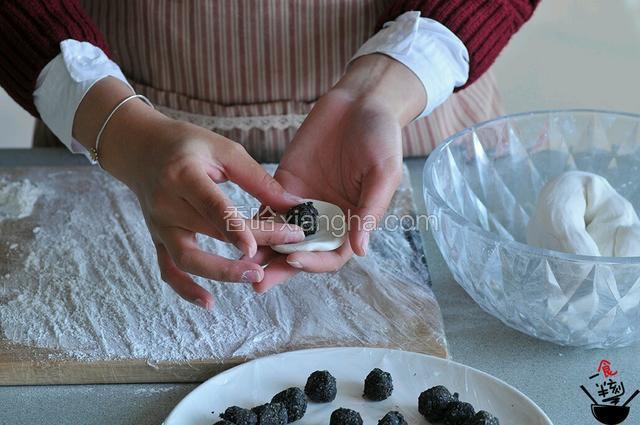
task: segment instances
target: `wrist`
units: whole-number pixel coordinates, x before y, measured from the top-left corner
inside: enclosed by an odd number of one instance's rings
[[[99,150],[100,164],[103,169],[116,178],[124,183],[137,194],[136,184],[142,181],[145,169],[152,167],[154,148],[161,144],[163,133],[164,124],[171,120],[139,99],[132,99],[119,108],[110,120],[102,133]]]
[[[139,99],[131,99],[117,110],[106,125],[101,137],[98,155],[100,164],[104,170],[131,187],[131,172],[137,168],[135,164],[141,159],[150,138],[145,136],[161,119],[168,119]],[[96,147],[97,135],[109,115],[120,102],[133,94],[129,86],[114,78],[108,77],[97,82],[87,93],[78,107],[74,120],[73,131],[74,138],[89,150]]]
[[[370,54],[358,58],[350,64],[345,74],[333,89],[341,92],[357,101],[385,109],[396,119],[401,126],[407,125],[423,111],[427,101],[427,94],[421,81],[410,69],[401,63],[383,54]]]

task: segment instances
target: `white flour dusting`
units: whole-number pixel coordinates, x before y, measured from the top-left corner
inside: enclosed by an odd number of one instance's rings
[[[87,360],[123,358],[145,359],[149,362],[214,358],[249,357],[305,347],[333,345],[387,346],[425,352],[434,339],[444,346],[440,313],[432,293],[426,284],[427,272],[418,255],[407,255],[416,247],[400,232],[378,232],[372,243],[372,253],[366,259],[356,258],[336,274],[302,275],[264,295],[257,295],[246,285],[198,281],[215,295],[216,305],[212,313],[182,301],[160,278],[156,264],[155,253],[135,199],[127,189],[97,169],[78,167],[70,168],[0,169],[3,186],[28,195],[20,209],[11,209],[13,219],[0,222],[0,331],[6,341],[54,350],[64,355]],[[406,213],[412,208],[411,193],[406,188],[398,193],[394,202],[395,212]],[[252,201],[234,185],[226,184],[222,187],[236,205],[254,205]],[[232,257],[238,255],[234,249],[210,239],[201,242],[205,248]],[[39,196],[37,207],[28,215],[36,200]]]
[[[165,394],[171,392],[184,391],[184,385],[166,384],[155,384],[151,385],[145,385],[141,387],[133,389],[133,394],[137,396],[152,396],[160,394]]]
[[[27,179],[20,181],[10,181],[6,179],[0,179],[0,221],[7,220],[21,219],[30,215],[36,202],[41,194],[41,191],[36,187]]]

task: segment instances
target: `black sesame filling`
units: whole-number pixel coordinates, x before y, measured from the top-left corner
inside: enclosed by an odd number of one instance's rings
[[[318,210],[313,206],[313,202],[309,201],[290,208],[285,215],[285,219],[287,223],[297,225],[303,229],[305,236],[309,236],[315,234],[318,230]]]

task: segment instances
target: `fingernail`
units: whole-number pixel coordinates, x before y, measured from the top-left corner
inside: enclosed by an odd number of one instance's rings
[[[299,204],[304,202],[304,198],[294,195],[288,192],[285,192],[284,197],[286,199],[292,202]]]
[[[303,267],[303,266],[300,262],[292,260],[292,261],[287,260],[287,263],[292,267],[298,269],[302,269]]]
[[[285,236],[285,243],[294,243],[303,241],[305,238],[304,231],[300,230],[301,231],[297,231],[289,233]]]
[[[264,273],[261,268],[260,270],[248,270],[242,273],[241,278],[241,282],[244,283],[255,283],[260,282],[263,278]]]
[[[200,307],[206,310],[210,310],[209,309],[208,303],[205,300],[201,299],[198,299],[194,300],[194,303]]]
[[[369,232],[365,232],[361,240],[361,246],[363,251],[363,255],[366,255],[369,245],[370,236]]]

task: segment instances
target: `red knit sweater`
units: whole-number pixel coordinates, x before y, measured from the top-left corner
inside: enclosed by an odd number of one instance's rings
[[[0,0],[0,84],[12,98],[34,116],[38,116],[33,101],[33,93],[38,75],[45,65],[59,53],[59,43],[66,39],[87,41],[101,48],[109,54],[104,38],[95,24],[85,13],[77,0]],[[395,0],[380,20],[380,24],[394,19],[406,11],[419,10],[423,16],[439,21],[456,34],[465,43],[470,55],[470,75],[467,86],[487,70],[515,32],[529,19],[540,0]]]

